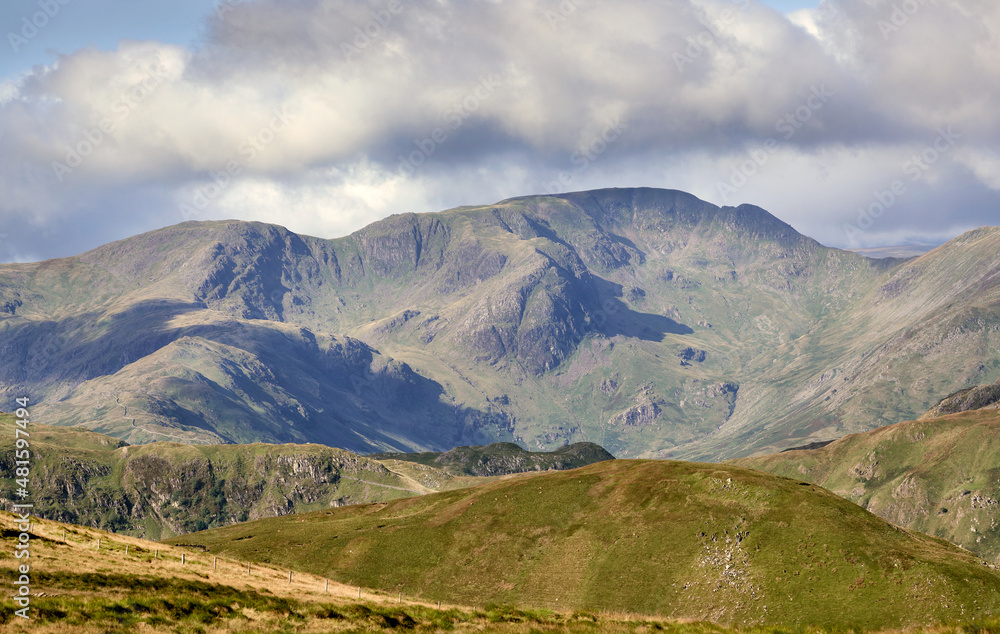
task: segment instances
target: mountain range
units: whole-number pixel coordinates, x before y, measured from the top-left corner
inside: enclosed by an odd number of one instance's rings
[[[86,427],[136,444],[166,439],[192,443],[319,443],[360,452],[436,451],[500,441],[547,450],[577,441],[594,441],[618,456],[716,460],[785,449],[916,418],[947,394],[1000,378],[1000,228],[971,231],[915,259],[877,259],[823,246],[756,206],[718,207],[676,190],[617,189],[522,198],[435,213],[394,215],[343,238],[328,240],[295,234],[279,226],[236,221],[190,222],[122,240],[70,258],[0,267],[0,397],[30,396],[38,422]]]

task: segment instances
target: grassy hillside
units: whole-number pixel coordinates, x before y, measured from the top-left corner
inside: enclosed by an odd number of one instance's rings
[[[404,454],[396,453],[370,454],[368,458],[409,462],[440,468],[454,475],[481,476],[493,476],[530,471],[559,470],[574,469],[601,461],[614,459],[613,455],[594,443],[575,443],[550,452],[530,452],[513,443],[495,443],[487,446],[457,447],[446,452],[428,452]]]
[[[770,634],[786,634],[787,628],[769,627],[739,628],[703,621],[677,620],[615,612],[549,610],[491,604],[474,607],[422,601],[404,593],[383,592],[349,586],[295,569],[290,583],[287,569],[253,563],[248,574],[246,561],[212,555],[198,549],[145,541],[72,525],[36,519],[31,526],[31,621],[27,623],[13,613],[16,608],[9,595],[0,598],[0,631],[53,633],[70,631],[85,634],[154,631],[209,634],[240,632],[442,632],[493,632],[503,634],[565,633]],[[913,634],[1000,634],[1000,619],[984,619],[937,627],[912,629]],[[0,552],[0,574],[15,580],[14,565],[23,562]],[[6,536],[18,531],[12,514],[0,510],[0,528]],[[905,634],[908,630],[895,630],[892,634]]]
[[[7,632],[75,632],[84,633],[169,631],[181,633],[280,632],[435,632],[444,631],[525,634],[532,632],[648,632],[653,630],[689,634],[727,634],[730,630],[707,623],[681,623],[622,615],[525,610],[507,606],[481,606],[477,609],[446,604],[439,607],[404,595],[357,589],[296,570],[289,582],[289,570],[253,564],[248,574],[248,562],[209,555],[195,549],[171,546],[45,520],[34,520],[30,532],[31,621],[24,621],[13,612],[19,608],[8,594],[0,599],[0,630]],[[0,552],[0,575],[16,580],[15,566],[25,562]],[[0,528],[6,536],[19,534],[14,515],[0,510]]]
[[[618,456],[713,460],[807,444],[914,418],[945,394],[1000,378],[1000,229],[975,230],[913,260],[877,260],[822,246],[756,206],[717,207],[682,192],[650,189],[613,189],[520,198],[437,213],[394,215],[343,238],[327,240],[297,235],[277,226],[233,221],[185,223],[100,247],[74,258],[0,266],[0,346],[8,363],[0,365],[0,399],[29,393],[44,421],[88,427],[139,444],[157,439],[199,443],[272,442],[320,443],[362,452],[444,451],[456,446],[509,442],[544,451],[581,441],[596,442]]]
[[[390,502],[259,521],[203,532],[172,541],[204,546],[209,552],[307,571],[341,581],[434,600],[479,604],[499,602],[549,609],[612,610],[738,624],[818,625],[828,627],[893,628],[1000,616],[1000,576],[973,556],[941,540],[905,531],[818,487],[733,466],[670,462],[614,460],[571,471],[528,474],[468,489]]]
[[[846,437],[820,449],[791,452],[737,460],[736,464],[818,484],[898,525],[946,539],[996,563],[1000,563],[1000,409],[984,409],[916,420]]]

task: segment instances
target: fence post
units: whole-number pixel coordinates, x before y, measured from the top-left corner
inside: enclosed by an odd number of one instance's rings
[[[214,557],[213,570],[217,569],[217,556]]]
[[[292,571],[290,570],[289,572],[288,583],[291,584],[292,580]]]

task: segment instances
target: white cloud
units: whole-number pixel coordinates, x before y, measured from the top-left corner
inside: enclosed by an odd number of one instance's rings
[[[900,166],[899,155],[927,143],[941,126],[953,126],[965,140],[920,183],[941,193],[964,185],[969,223],[994,203],[1000,171],[993,148],[1000,146],[1000,65],[1000,5],[974,0],[896,3],[904,12],[894,16],[891,3],[862,0],[826,0],[817,8],[783,16],[760,5],[707,0],[536,2],[528,1],[401,0],[401,11],[388,13],[389,2],[349,0],[302,4],[260,0],[237,4],[207,25],[205,42],[191,49],[154,42],[123,41],[115,51],[82,50],[0,86],[0,222],[35,226],[61,239],[30,251],[62,255],[117,236],[123,225],[151,228],[184,219],[179,208],[214,180],[232,181],[197,209],[196,217],[228,216],[269,221],[323,236],[346,232],[389,213],[471,203],[540,191],[561,172],[575,169],[573,155],[616,120],[626,129],[572,181],[574,187],[641,185],[681,187],[720,203],[715,184],[749,148],[775,138],[781,147],[739,193],[741,201],[757,203],[823,241],[838,242],[844,217]],[[941,232],[953,225],[930,218],[916,194],[879,223],[886,235],[912,225]],[[87,213],[97,225],[83,235],[69,228]],[[779,121],[808,111],[787,139]],[[420,166],[400,171],[400,157],[420,157]],[[818,109],[809,104],[817,90],[832,94]]]
[[[962,164],[970,168],[977,178],[985,185],[993,190],[1000,191],[1000,153],[992,150],[975,148],[964,148],[956,154],[956,159]]]

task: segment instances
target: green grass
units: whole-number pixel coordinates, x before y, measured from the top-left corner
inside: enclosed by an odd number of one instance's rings
[[[183,537],[184,543],[201,544],[218,553],[306,571],[353,584],[435,600],[481,605],[489,602],[548,609],[620,611],[733,624],[872,628],[901,627],[1000,615],[1000,578],[969,555],[937,539],[903,531],[826,491],[804,483],[729,466],[618,460],[570,471],[523,477],[463,490],[392,502],[247,523]]]
[[[141,632],[149,629],[182,633],[248,631],[331,632],[373,632],[392,631],[421,632],[464,631],[517,633],[662,632],[668,634],[792,634],[857,633],[868,631],[860,628],[776,627],[772,626],[744,627],[723,626],[706,621],[675,621],[622,614],[598,613],[587,611],[561,612],[492,604],[473,609],[439,609],[419,605],[395,606],[366,602],[313,602],[277,597],[250,590],[239,590],[228,586],[179,579],[108,574],[39,575],[35,581],[61,596],[33,598],[30,625],[14,614],[16,607],[8,600],[0,601],[0,626],[6,631],[39,631],[71,629],[80,632]],[[940,634],[1000,634],[1000,621],[994,619],[961,625],[915,628],[910,631]]]

